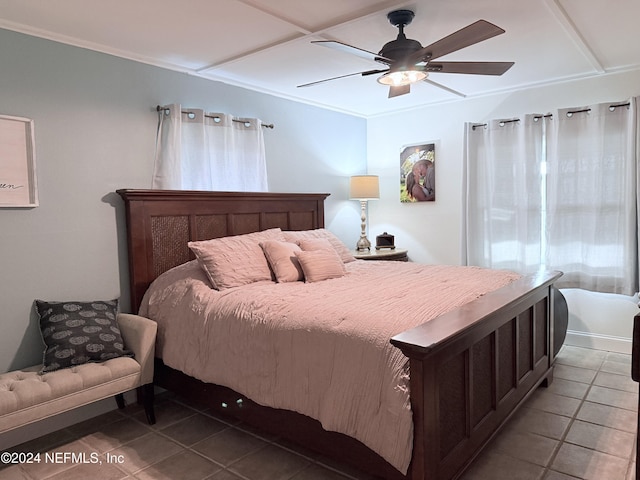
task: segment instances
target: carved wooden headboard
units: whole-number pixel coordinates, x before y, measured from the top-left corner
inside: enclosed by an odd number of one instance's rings
[[[143,190],[122,189],[116,192],[124,199],[125,204],[132,311],[137,312],[144,294],[151,282],[163,272],[194,258],[187,245],[187,242],[249,233],[279,227],[284,230],[304,230],[324,227],[324,201],[329,194],[215,192],[195,191]]]

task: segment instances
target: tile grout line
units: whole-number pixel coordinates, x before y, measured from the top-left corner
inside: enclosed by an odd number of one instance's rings
[[[591,380],[588,387],[580,401],[580,403],[571,417],[570,421],[558,442],[545,469],[543,478],[548,478],[549,472],[556,471],[551,469],[551,468],[554,463],[561,448],[565,445],[566,439],[578,415],[588,396],[600,370],[605,362],[606,354],[598,367],[595,374]],[[564,472],[559,472],[565,475],[572,476]],[[575,365],[566,365],[569,366],[576,367]],[[578,476],[573,478],[579,478]],[[577,367],[581,368],[585,367]]]
[[[296,456],[304,459],[309,462],[306,466],[293,474],[293,478],[305,469],[315,465],[343,476],[347,480],[357,480],[357,478],[337,468],[322,462],[322,460],[298,451],[279,442],[283,437],[278,437],[271,439],[265,437],[249,429],[243,428],[244,423],[242,422],[235,424],[228,420],[222,419],[205,411],[201,411],[176,399],[176,403],[179,403],[186,407],[223,423],[229,428],[237,430],[255,437],[271,445],[273,445]],[[193,446],[185,446],[186,448],[208,460],[213,462],[217,465],[220,465],[222,469],[229,471],[235,475],[244,477],[240,473],[233,470],[227,470],[231,466],[247,456],[265,448],[266,446],[249,453],[244,456],[237,459],[228,465],[224,466],[203,454],[192,449]],[[220,431],[205,438],[209,438],[223,432]]]

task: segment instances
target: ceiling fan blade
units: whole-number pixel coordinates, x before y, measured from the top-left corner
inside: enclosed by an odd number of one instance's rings
[[[381,73],[388,71],[388,69],[384,69],[382,70],[371,70],[353,73],[325,79],[304,84],[296,86],[298,88],[307,87],[334,80],[359,75],[364,76],[376,74]]]
[[[502,75],[514,65],[514,62],[437,62],[433,63],[429,62],[424,70],[431,72],[467,74],[492,75]]]
[[[358,56],[362,58],[379,62],[389,65],[393,63],[393,60],[383,57],[376,53],[372,52],[356,47],[338,41],[328,40],[323,40],[319,41],[313,41],[310,43],[316,44]]]
[[[410,93],[410,84],[406,84],[408,85],[396,86],[390,86],[388,97],[389,98],[391,98],[403,95]]]
[[[462,98],[466,98],[466,95],[460,92],[443,85],[439,83],[435,82],[428,78],[423,80],[423,82],[427,83],[444,90],[448,92],[458,96]]]
[[[385,73],[390,71],[390,69],[386,68],[388,69],[380,69],[372,70],[361,72],[361,75],[364,76],[372,75],[377,74]]]
[[[484,20],[478,20],[478,21],[463,28],[413,53],[408,60],[413,64],[434,59],[483,41],[506,32],[505,30]]]

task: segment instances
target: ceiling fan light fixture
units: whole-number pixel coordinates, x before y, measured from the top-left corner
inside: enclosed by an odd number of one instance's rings
[[[389,86],[403,86],[412,84],[423,80],[427,78],[428,74],[427,72],[419,70],[397,70],[392,72],[388,72],[379,77],[377,81],[381,84]]]

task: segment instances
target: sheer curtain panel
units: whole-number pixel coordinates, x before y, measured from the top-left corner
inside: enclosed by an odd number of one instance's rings
[[[183,112],[179,104],[171,104],[160,109],[153,180],[153,188],[162,189],[226,191],[267,191],[267,171],[262,124],[259,119],[234,119],[231,115],[219,113],[206,113],[200,109],[191,109]]]
[[[466,186],[464,202],[464,215],[463,256],[467,264],[493,268],[503,268],[525,273],[530,273],[539,269],[541,250],[541,176],[539,159],[541,155],[544,120],[530,115],[521,120],[492,121],[484,125],[466,124],[466,140],[465,163]]]
[[[563,288],[579,288],[595,291],[633,295],[637,290],[638,275],[637,220],[637,160],[636,153],[637,123],[636,100],[632,99],[628,104],[616,106],[608,103],[573,109],[563,109],[554,114],[547,136],[548,146],[548,205],[547,238],[548,248],[547,263],[551,268],[563,271],[562,284]]]

